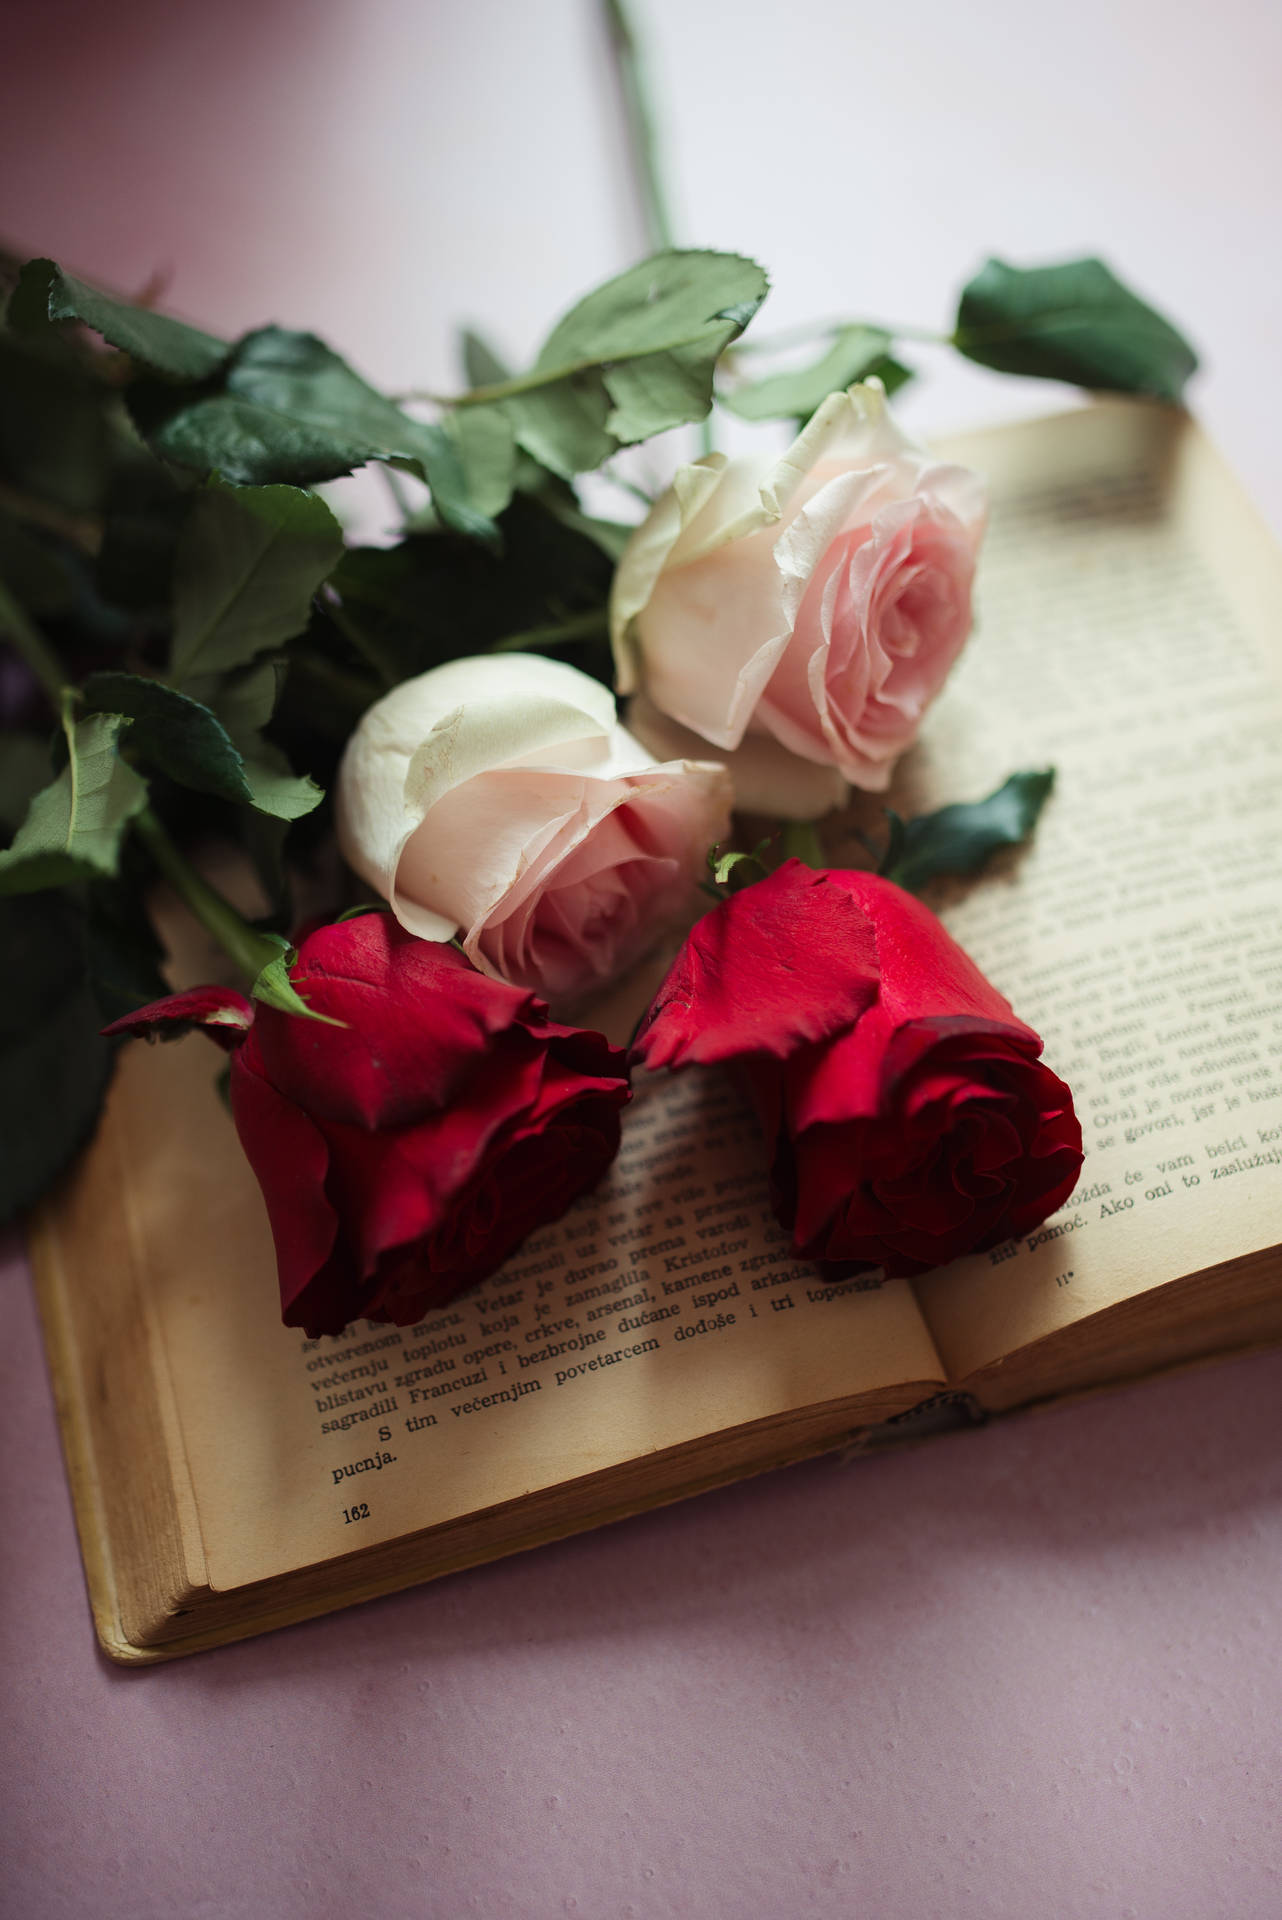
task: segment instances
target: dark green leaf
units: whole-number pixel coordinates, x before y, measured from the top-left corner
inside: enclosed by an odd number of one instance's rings
[[[52,772],[48,738],[31,734],[6,731],[0,751],[0,829],[8,839],[16,831],[36,794],[49,782]]]
[[[349,548],[333,578],[346,617],[357,624],[393,681],[408,678],[446,660],[482,652],[511,635],[560,624],[589,612],[604,614],[614,567],[594,538],[562,521],[556,512],[533,496],[518,493],[499,521],[504,548],[502,561],[475,543],[439,533],[411,537],[394,549]]]
[[[913,893],[939,875],[967,875],[976,871],[994,851],[1022,843],[1032,832],[1054,785],[1055,773],[1051,770],[1017,772],[983,801],[951,805],[903,823],[892,817],[892,839],[881,868],[883,875]]]
[[[315,495],[292,487],[234,488],[215,480],[196,497],[181,537],[175,567],[175,614],[171,666],[175,678],[187,679],[245,665],[262,652],[293,637],[307,626],[312,596],[344,551],[341,530],[327,506]]]
[[[257,733],[272,717],[285,673],[284,658],[272,656],[234,673],[191,681],[189,690],[213,710],[235,742]]]
[[[0,895],[25,893],[117,871],[121,841],[130,820],[147,804],[147,789],[143,780],[118,756],[118,740],[130,722],[119,714],[93,714],[67,729],[68,761],[56,779],[36,795],[10,848],[0,854]]]
[[[41,353],[27,342],[11,336],[0,339],[0,476],[18,492],[58,506],[75,516],[93,512],[100,502],[107,467],[109,439],[106,409],[111,395],[71,353]]]
[[[824,356],[812,364],[717,393],[720,403],[744,419],[808,418],[829,394],[872,376],[880,378],[890,394],[911,378],[910,370],[891,357],[892,336],[882,329],[856,324],[841,328]]]
[[[323,796],[311,780],[295,778],[281,754],[254,736],[246,752],[240,749],[219,717],[201,702],[156,681],[118,672],[105,672],[91,676],[82,688],[87,705],[97,710],[125,714],[134,722],[130,745],[150,763],[179,784],[289,820],[309,812]]]
[[[1103,261],[1089,258],[1041,268],[1021,269],[992,258],[962,292],[954,343],[965,356],[999,371],[1065,381],[1087,388],[1149,395],[1177,404],[1198,362],[1193,349],[1175,327],[1123,285]]]
[[[76,596],[76,583],[65,551],[61,544],[0,511],[0,578],[23,608],[38,619],[63,615],[71,608]]]
[[[161,970],[165,952],[152,931],[145,904],[143,881],[121,879],[93,882],[87,889],[86,955],[91,984],[103,1026],[164,996],[171,990]]]
[[[103,521],[103,538],[95,568],[98,591],[106,601],[117,607],[151,615],[168,614],[177,546],[189,503],[184,495],[172,489],[163,502],[157,501],[137,510],[109,510]]]
[[[456,531],[483,538],[494,537],[492,521],[470,499],[458,449],[441,426],[416,421],[370,385],[315,335],[270,327],[248,335],[238,346],[226,380],[229,395],[318,433],[331,435],[342,464],[339,472],[373,458],[405,465],[428,483],[439,517]]]
[[[129,392],[130,413],[151,447],[162,459],[205,476],[216,473],[238,486],[291,485],[305,487],[348,474],[370,457],[364,443],[352,442],[233,397],[218,395],[156,407],[152,390]]]
[[[79,903],[65,893],[47,893],[23,899],[0,899],[0,947],[5,957],[4,992],[0,999],[0,1219],[7,1219],[41,1197],[90,1134],[104,1097],[111,1067],[112,1048],[98,1033],[104,1021],[88,979],[84,954],[84,915]]]
[[[64,273],[54,262],[38,258],[25,265],[8,307],[7,322],[17,331],[37,331],[53,322],[79,321],[101,334],[105,340],[156,373],[177,381],[200,381],[215,373],[229,354],[227,344],[167,316],[117,300]]]

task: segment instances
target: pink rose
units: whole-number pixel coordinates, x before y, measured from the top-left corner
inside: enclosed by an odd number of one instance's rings
[[[882,791],[963,645],[971,624],[971,586],[986,515],[982,485],[967,469],[933,462],[904,437],[889,415],[879,382],[831,395],[782,459],[769,472],[715,455],[682,469],[634,535],[618,568],[611,612],[621,692],[639,692],[628,723],[656,751],[687,751],[690,734],[743,757],[732,762],[739,805],[799,817],[821,813],[846,798],[846,783]]]
[[[727,835],[732,786],[720,765],[680,760],[661,765],[616,721],[614,696],[592,678],[548,658],[514,653],[454,661],[395,688],[365,714],[347,747],[337,783],[336,808],[340,847],[351,866],[387,899],[401,925],[420,937],[443,942],[458,935],[469,958],[485,973],[550,997],[573,996],[622,972],[688,911],[709,844]]]

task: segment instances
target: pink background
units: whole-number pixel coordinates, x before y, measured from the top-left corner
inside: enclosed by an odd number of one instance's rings
[[[1127,1916],[1140,1920],[1282,1915],[1278,1805],[1282,1709],[1282,1355],[1257,1356],[854,1466],[816,1464],[260,1641],[144,1673],[120,1674],[95,1655],[26,1271],[14,1245],[0,1276],[0,1503],[4,1912],[26,1920],[500,1915],[665,1916]],[[595,15],[586,1],[230,0],[105,8],[49,2],[6,21],[0,70],[0,167],[10,239],[129,288],[167,267],[172,305],[218,330],[274,319],[316,327],[391,385],[449,382],[451,321],[473,318],[519,355],[571,295],[640,251]],[[774,271],[774,326],[824,312],[942,324],[954,290],[989,249],[1024,261],[1098,249],[1185,324],[1210,361],[1194,402],[1277,526],[1282,502],[1272,391],[1281,302],[1274,222],[1282,143],[1273,103],[1282,19],[1252,1],[1079,0],[1071,23],[1013,0],[891,8],[802,0],[780,13],[760,0],[650,0],[647,10],[688,237],[758,253]],[[992,377],[927,351],[912,415],[925,430],[1058,405],[1057,390]]]

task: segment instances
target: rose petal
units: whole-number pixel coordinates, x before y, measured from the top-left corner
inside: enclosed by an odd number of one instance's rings
[[[263,1193],[275,1245],[284,1325],[305,1327],[310,1335],[339,1332],[355,1314],[350,1290],[340,1263],[330,1262],[340,1232],[338,1218],[324,1191],[330,1156],[324,1137],[312,1121],[238,1054],[232,1065],[230,1096],[237,1133]]]
[[[791,859],[766,880],[747,888],[701,920],[689,935],[641,1025],[633,1051],[652,1069],[762,1055],[785,1059],[796,1050],[833,1037],[854,1024],[878,996],[878,955],[872,923],[844,889],[831,883],[831,877]]]
[[[198,1027],[228,1052],[241,1045],[254,1020],[255,1007],[244,995],[233,989],[210,985],[193,989],[170,996],[123,1016],[101,1030],[106,1037],[120,1036],[174,1039]]]

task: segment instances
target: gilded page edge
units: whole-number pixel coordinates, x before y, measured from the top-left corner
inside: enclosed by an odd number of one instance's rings
[[[150,1663],[155,1656],[125,1636],[96,1456],[89,1424],[79,1345],[66,1298],[66,1278],[55,1211],[56,1196],[33,1213],[27,1227],[27,1246],[52,1389],[80,1556],[95,1633],[102,1652],[116,1664],[131,1666]]]

